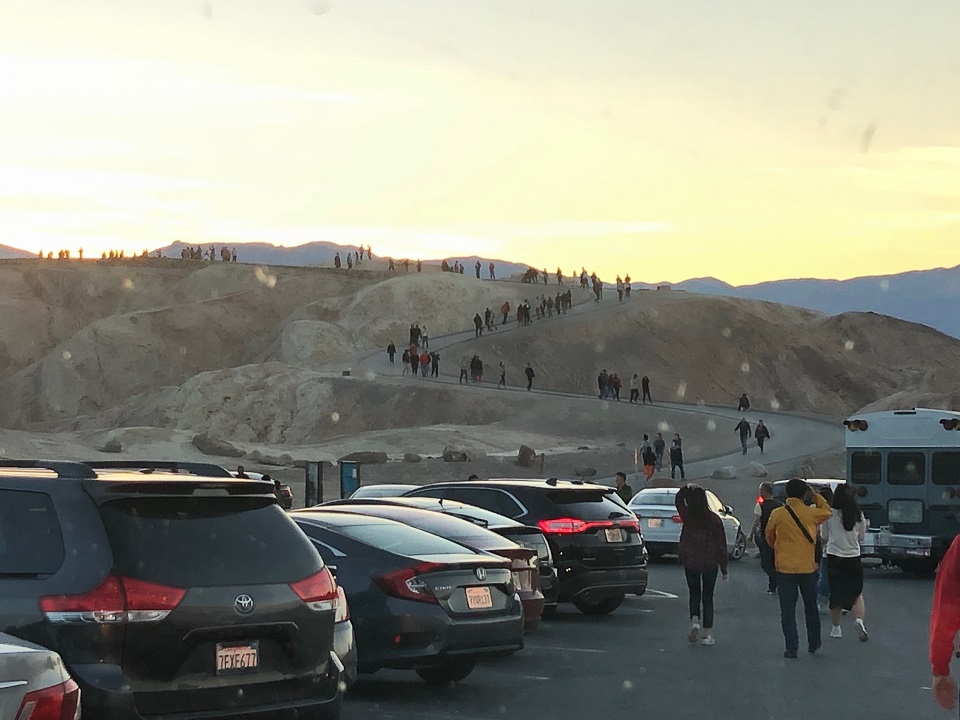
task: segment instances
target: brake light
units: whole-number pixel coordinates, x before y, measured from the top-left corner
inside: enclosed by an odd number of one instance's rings
[[[939,422],[945,430],[950,431],[960,429],[960,419],[954,418],[950,418],[946,419],[941,419]]]
[[[683,520],[679,514],[674,514],[671,519],[674,523],[678,524],[682,524]]]
[[[374,578],[374,582],[386,594],[394,597],[422,602],[436,604],[439,602],[426,583],[420,576],[440,566],[435,563],[422,563],[416,566],[400,569]]]
[[[639,532],[640,528],[640,524],[639,519],[634,520],[623,520],[619,521],[619,527],[626,529],[631,529],[635,530]]]
[[[592,521],[586,521],[574,518],[555,518],[557,519],[544,520],[538,521],[538,526],[544,533],[551,534],[576,534],[585,532],[594,529],[608,527],[614,527],[614,522],[610,520]]]
[[[335,623],[347,622],[350,618],[349,607],[345,593],[342,586],[337,585],[337,596],[338,600],[336,610]]]
[[[155,622],[166,618],[179,604],[186,593],[184,589],[166,586],[145,581],[111,574],[96,588],[84,594],[44,596],[39,601],[40,608],[50,622],[63,623],[87,623],[110,624],[130,622]]]
[[[71,678],[63,683],[47,688],[30,692],[24,696],[14,720],[80,720],[80,690],[78,686]]]
[[[311,610],[318,612],[337,610],[338,596],[337,586],[328,568],[324,567],[317,573],[295,583],[290,583],[290,587]]]

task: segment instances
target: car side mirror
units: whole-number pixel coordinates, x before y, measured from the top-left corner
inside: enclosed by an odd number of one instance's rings
[[[727,514],[733,514],[733,510],[732,506],[728,505],[724,505],[724,512]]]
[[[329,571],[335,580],[337,579],[337,571],[338,569],[336,565],[331,565],[327,564],[326,567]]]

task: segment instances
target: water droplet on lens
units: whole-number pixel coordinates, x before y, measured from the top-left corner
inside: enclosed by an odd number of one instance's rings
[[[844,343],[844,347],[846,351],[851,351],[854,349],[855,345],[854,341],[850,340],[848,340]]]
[[[707,421],[707,425],[706,426],[708,431],[714,432],[717,428],[717,426],[716,422],[712,419],[711,419]]]
[[[746,361],[745,361],[740,365],[741,372],[745,374],[750,372],[750,363]]]
[[[732,333],[731,329],[729,327],[726,327],[722,328],[721,333],[723,336],[728,338],[731,337]]]
[[[340,414],[337,412],[333,412],[331,415],[331,421],[334,423],[338,423],[340,420]]]

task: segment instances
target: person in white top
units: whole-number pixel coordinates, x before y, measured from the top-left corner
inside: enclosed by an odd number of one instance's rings
[[[861,643],[869,639],[864,623],[865,609],[863,597],[863,574],[860,556],[860,544],[865,536],[867,522],[859,508],[854,493],[849,486],[842,484],[835,489],[832,505],[833,514],[821,527],[822,536],[825,542],[825,552],[830,589],[829,605],[832,622],[831,638],[842,638],[840,620],[844,610],[853,610],[856,620],[856,630]]]

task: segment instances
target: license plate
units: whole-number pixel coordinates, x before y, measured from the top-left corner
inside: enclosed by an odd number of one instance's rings
[[[623,530],[620,528],[609,528],[604,530],[605,538],[607,542],[614,543],[624,542]]]
[[[216,671],[218,675],[222,675],[255,672],[259,669],[259,642],[250,642],[252,643],[237,644],[217,643],[216,648]]]
[[[490,587],[469,587],[465,588],[467,605],[468,609],[488,609],[493,607],[492,597]]]
[[[652,518],[647,520],[647,527],[652,529],[653,528],[657,528],[661,527],[662,523],[662,519],[658,518]]]

